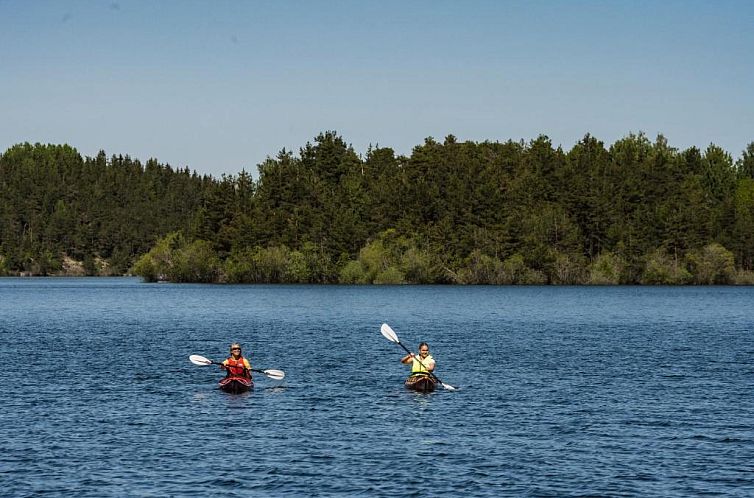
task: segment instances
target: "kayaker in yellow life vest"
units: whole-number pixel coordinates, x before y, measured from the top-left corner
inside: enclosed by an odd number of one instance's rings
[[[251,367],[250,363],[246,358],[242,356],[242,350],[240,344],[234,342],[230,347],[230,352],[231,356],[222,362],[219,368],[227,370],[227,376],[236,376],[240,377],[251,378]]]
[[[436,365],[435,361],[429,353],[429,345],[425,342],[421,342],[419,345],[419,354],[418,358],[415,354],[411,353],[403,357],[400,361],[405,364],[411,364],[411,375],[426,375],[434,370]]]

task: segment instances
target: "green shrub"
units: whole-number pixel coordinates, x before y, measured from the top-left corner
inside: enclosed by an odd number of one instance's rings
[[[375,284],[390,285],[405,284],[405,278],[403,274],[400,270],[396,268],[391,266],[386,269],[378,274],[375,278],[373,282]]]
[[[490,256],[483,253],[478,249],[473,251],[464,261],[464,266],[458,271],[457,275],[458,283],[475,285],[482,284],[497,284],[502,283],[503,265],[499,259]]]
[[[308,283],[311,278],[311,272],[305,255],[299,251],[293,251],[288,254],[288,259],[286,271],[286,281],[289,283]]]
[[[608,251],[598,255],[589,267],[589,273],[588,284],[595,285],[616,285],[621,283],[621,278],[625,265],[625,261],[619,256]]]
[[[366,280],[366,274],[362,265],[359,261],[349,261],[341,270],[339,274],[339,283],[346,284],[363,284],[368,283]]]
[[[435,283],[439,278],[436,264],[431,254],[427,251],[421,250],[412,246],[405,251],[402,256],[400,267],[405,276],[407,282],[414,284],[422,284]]]
[[[216,282],[219,278],[221,265],[218,257],[210,242],[198,240],[188,244],[180,232],[172,232],[158,242],[149,252],[138,259],[131,269],[131,273],[140,276],[147,282],[153,282],[165,279],[174,282],[192,282],[205,283]]]
[[[543,285],[547,283],[547,277],[542,271],[534,269],[527,268],[521,275],[517,283],[521,285]]]
[[[172,264],[166,274],[167,279],[173,282],[181,282],[210,283],[217,282],[219,274],[220,264],[219,258],[209,242],[202,240],[196,240],[190,244],[180,248],[175,251],[172,258]]]
[[[754,285],[754,271],[740,270],[735,273],[733,283],[736,285]]]
[[[522,255],[517,253],[505,259],[502,263],[498,283],[507,285],[527,283],[529,279],[528,276],[530,270],[527,266]]]
[[[274,246],[266,248],[257,248],[254,255],[254,262],[256,267],[258,278],[257,282],[270,283],[284,283],[287,272],[288,256],[288,249],[283,246]]]
[[[679,285],[688,283],[691,279],[691,275],[685,267],[679,264],[675,258],[671,257],[659,248],[647,256],[645,268],[641,278],[641,284],[658,285]]]
[[[366,282],[372,282],[376,279],[377,275],[387,270],[390,265],[390,255],[383,244],[382,240],[377,240],[369,243],[360,250],[358,259],[364,270]]]
[[[225,261],[223,265],[223,282],[234,284],[249,283],[254,282],[253,274],[253,266],[251,258],[246,258],[240,253],[232,253]]]
[[[141,276],[146,282],[154,282],[168,277],[174,264],[174,259],[178,250],[185,245],[185,240],[181,232],[172,232],[159,240],[151,250],[140,258],[132,267],[130,272],[135,275]]]
[[[3,276],[8,275],[9,271],[9,267],[7,259],[2,255],[0,255],[0,276]]]
[[[145,282],[154,282],[158,281],[161,275],[154,258],[150,253],[148,253],[141,256],[132,267],[130,271],[133,275],[141,276]]]
[[[580,255],[562,254],[558,254],[552,266],[551,273],[551,280],[553,284],[560,285],[576,285],[583,284],[586,280],[587,275],[585,258]]]
[[[733,254],[718,243],[712,243],[700,249],[692,251],[687,255],[694,283],[708,285],[733,283],[735,270]]]

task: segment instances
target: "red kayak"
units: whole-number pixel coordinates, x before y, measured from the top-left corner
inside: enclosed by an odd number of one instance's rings
[[[434,391],[436,386],[437,382],[433,377],[426,375],[412,375],[407,378],[404,384],[407,389],[410,389],[418,392],[427,393]]]
[[[250,378],[238,376],[229,376],[219,381],[219,388],[226,393],[237,394],[247,392],[254,387],[253,381]]]

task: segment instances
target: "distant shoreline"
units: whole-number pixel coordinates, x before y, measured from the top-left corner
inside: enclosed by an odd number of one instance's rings
[[[155,282],[148,282],[138,275],[127,274],[117,275],[95,275],[65,274],[59,273],[48,275],[32,275],[28,274],[0,275],[0,279],[21,279],[25,280],[48,279],[52,280],[59,279],[72,279],[127,278],[140,279],[140,283],[149,284],[169,283],[174,284],[199,284],[221,286],[259,285],[274,286],[320,286],[324,287],[341,286],[373,286],[377,287],[384,286],[408,287],[419,286],[430,287],[434,286],[451,287],[590,287],[741,287],[754,286],[754,282],[715,284],[693,284],[689,283],[679,284],[606,283],[594,284],[563,284],[543,283],[525,284],[521,283],[515,284],[484,284],[474,283],[470,284],[448,283],[403,283],[399,284],[387,283],[364,283],[360,284],[348,283],[300,283],[280,282],[274,283],[268,282],[246,283],[211,282],[174,282],[167,280],[159,280]]]

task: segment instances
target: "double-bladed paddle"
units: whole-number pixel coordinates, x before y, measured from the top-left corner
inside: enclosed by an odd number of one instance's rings
[[[251,371],[263,374],[272,379],[277,380],[281,380],[285,377],[285,373],[281,370],[271,369],[262,370],[256,369],[251,369]],[[221,365],[223,362],[217,362],[204,357],[199,355],[190,355],[189,360],[196,365],[205,366],[214,364]]]
[[[392,342],[397,344],[403,348],[407,353],[411,355],[411,351],[402,344],[394,330],[387,324],[383,323],[380,330],[383,336]],[[448,384],[443,383],[435,374],[428,370],[427,373],[443,386],[446,390],[453,391],[458,389]],[[427,367],[423,365],[418,357],[414,356],[425,369]]]

